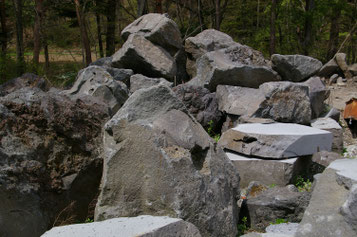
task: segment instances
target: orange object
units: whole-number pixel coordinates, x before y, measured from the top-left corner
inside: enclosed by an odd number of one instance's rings
[[[352,119],[357,120],[357,98],[353,98],[346,102],[346,104],[343,116],[345,120],[346,119]]]

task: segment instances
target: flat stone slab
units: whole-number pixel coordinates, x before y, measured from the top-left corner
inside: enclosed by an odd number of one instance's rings
[[[238,171],[240,178],[240,187],[247,187],[251,181],[258,181],[263,184],[268,186],[273,185],[284,186],[288,184],[298,175],[306,172],[311,161],[311,157],[306,157],[292,158],[280,160],[269,160],[249,157],[235,153],[230,152],[226,152],[227,157],[229,158]]]
[[[181,219],[162,216],[149,216],[145,216],[116,218],[103,221],[84,224],[79,224],[57,227],[55,227],[43,234],[42,237],[129,237],[152,236],[152,237],[159,236],[167,236],[171,237],[178,236],[190,236],[199,237],[201,236],[197,228],[193,224],[186,222]]]
[[[296,233],[299,226],[299,224],[297,223],[283,223],[279,224],[274,224],[267,227],[266,230],[267,233],[275,233],[282,234],[293,235]]]
[[[298,124],[284,123],[272,123],[268,124],[254,123],[249,124],[242,124],[230,129],[223,134],[218,144],[222,147],[248,156],[253,156],[274,159],[278,159],[298,157],[310,155],[323,150],[330,151],[332,146],[332,142],[333,136],[330,132]]]

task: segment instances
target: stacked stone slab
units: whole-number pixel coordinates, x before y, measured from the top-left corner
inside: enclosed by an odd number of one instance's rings
[[[238,169],[241,175],[241,184],[247,184],[251,181],[259,181],[267,185],[274,184],[285,185],[291,182],[294,178],[308,171],[308,167],[311,161],[310,156],[319,151],[325,150],[330,151],[332,143],[332,135],[330,132],[298,124],[278,123],[270,123],[266,124],[256,123],[242,124],[225,132],[220,139],[218,144],[225,149],[228,156]]]
[[[126,217],[110,219],[105,221],[82,224],[71,225],[53,228],[41,236],[44,237],[97,237],[148,237],[146,236],[157,237],[163,236],[172,237],[178,236],[187,237],[201,237],[199,230],[192,224],[177,218],[172,218],[165,216],[152,216],[142,215],[144,216],[132,217]]]

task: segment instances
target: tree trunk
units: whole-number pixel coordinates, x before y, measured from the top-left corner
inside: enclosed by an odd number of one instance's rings
[[[107,23],[106,42],[106,56],[108,57],[114,54],[115,52],[115,41],[116,15],[116,7],[117,1],[115,0],[108,0],[106,8]]]
[[[331,59],[336,53],[338,49],[338,43],[339,45],[338,39],[339,41],[339,19],[341,14],[341,10],[339,7],[338,9],[334,9],[331,18],[330,37],[329,39],[327,56],[326,59],[327,61]]]
[[[13,4],[15,13],[16,21],[16,51],[18,67],[18,75],[22,75],[24,72],[25,67],[24,62],[25,62],[24,57],[24,52],[23,33],[23,24],[22,9],[23,5],[22,0],[13,0]]]
[[[305,18],[305,27],[304,34],[303,51],[304,55],[308,55],[309,53],[309,49],[311,48],[312,40],[312,30],[313,18],[313,14],[312,12],[314,8],[314,0],[306,0],[306,4],[305,9],[306,13]]]
[[[85,57],[85,65],[87,66],[92,62],[91,55],[91,51],[90,44],[86,27],[84,16],[83,12],[82,12],[79,0],[74,0],[76,8],[76,12],[79,25],[80,29],[82,44],[84,53],[83,58]]]
[[[101,58],[104,57],[103,43],[102,36],[101,22],[101,18],[99,13],[99,9],[98,9],[100,5],[101,0],[96,0],[96,6],[97,8],[95,14],[96,16],[97,30],[98,43],[100,56]]]
[[[215,28],[216,30],[220,30],[220,25],[221,19],[220,21],[221,16],[220,1],[221,0],[215,0]]]
[[[1,27],[2,31],[1,32],[1,37],[0,41],[1,43],[2,53],[1,51],[2,56],[6,56],[7,44],[7,37],[8,31],[7,33],[6,17],[5,4],[5,0],[1,0],[0,3],[0,15]]]
[[[155,3],[156,7],[156,13],[158,13],[162,14],[163,13],[162,8],[162,0],[155,0],[156,4]]]
[[[42,36],[41,32],[44,30],[42,30],[43,16],[43,0],[35,0],[35,16],[34,35],[34,44],[33,59],[33,63],[37,65],[39,64],[39,58],[41,47]]]
[[[201,0],[197,0],[197,2],[198,15],[200,27],[201,32],[203,31],[204,23],[204,21],[202,13],[202,5]]]
[[[275,52],[276,40],[275,19],[276,21],[276,0],[272,0],[271,13],[270,31],[270,55],[274,54]]]
[[[139,17],[148,13],[148,5],[147,0],[137,0],[137,16]]]

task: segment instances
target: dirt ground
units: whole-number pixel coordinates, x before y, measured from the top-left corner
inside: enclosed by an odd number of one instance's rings
[[[357,145],[357,139],[353,139],[350,130],[349,130],[346,122],[343,118],[343,112],[347,101],[354,97],[357,98],[357,82],[355,82],[351,80],[349,80],[346,84],[342,86],[343,85],[332,84],[334,85],[329,86],[330,92],[330,96],[326,103],[335,108],[341,111],[340,118],[340,123],[343,128],[343,133],[344,147],[346,147],[350,145]]]

